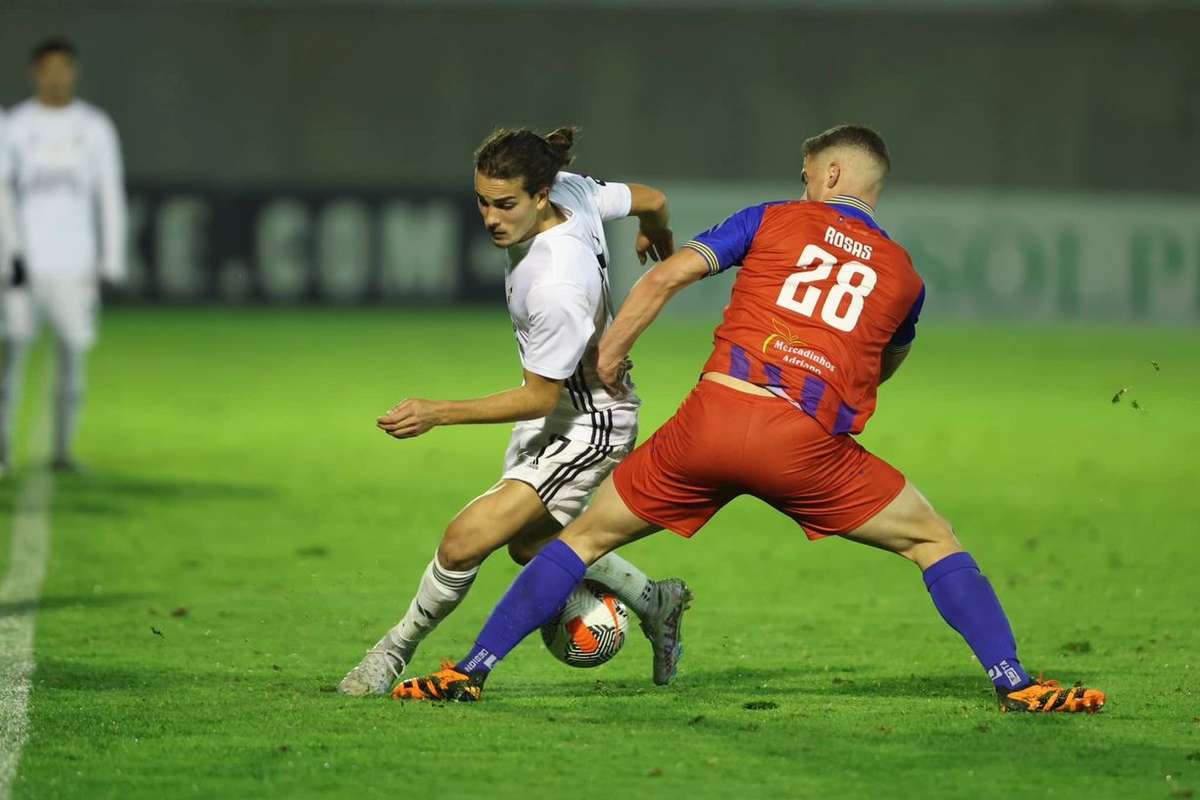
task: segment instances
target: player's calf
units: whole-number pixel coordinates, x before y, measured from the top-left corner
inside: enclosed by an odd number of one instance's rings
[[[924,583],[935,606],[945,621],[967,642],[1001,697],[1009,697],[1037,684],[1022,667],[1017,654],[1017,646],[1008,619],[992,586],[972,557],[961,548],[950,525],[911,484],[906,483],[898,496],[882,511],[846,538],[895,552],[911,560],[922,569]],[[1066,693],[1062,702],[1072,707],[1084,701]],[[1047,693],[1034,691],[1038,698]]]

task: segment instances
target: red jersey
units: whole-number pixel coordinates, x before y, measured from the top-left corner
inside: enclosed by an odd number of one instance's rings
[[[791,400],[832,435],[861,432],[875,408],[883,349],[910,345],[924,298],[924,286],[907,253],[875,223],[868,206],[855,198],[839,196],[827,203],[808,201],[769,203],[745,209],[685,244],[707,259],[711,275],[741,264],[724,317],[714,334],[714,349],[704,368],[759,385]]]

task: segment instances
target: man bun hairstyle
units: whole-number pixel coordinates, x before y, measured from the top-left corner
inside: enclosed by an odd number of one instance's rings
[[[570,164],[575,159],[571,152],[575,137],[580,130],[574,126],[564,126],[547,133],[543,138],[548,146],[562,158],[560,169]]]
[[[557,173],[573,162],[572,148],[579,129],[573,126],[564,126],[542,135],[526,128],[515,129],[499,128],[492,132],[475,152],[475,169],[483,175],[502,180],[521,178],[524,190],[530,195],[551,186]]]
[[[78,49],[70,40],[62,36],[57,36],[41,40],[32,50],[30,56],[30,64],[35,65],[47,56],[56,53],[64,54],[74,60],[78,59]]]
[[[803,156],[815,155],[831,147],[840,146],[851,146],[867,151],[883,166],[885,175],[890,169],[890,158],[886,144],[880,134],[867,126],[845,124],[836,126],[806,140],[803,145]]]

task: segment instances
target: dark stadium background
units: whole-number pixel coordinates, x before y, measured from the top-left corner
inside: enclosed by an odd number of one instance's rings
[[[125,294],[136,300],[419,304],[494,301],[500,263],[481,237],[470,196],[470,153],[492,126],[579,124],[578,169],[604,177],[660,181],[673,191],[678,234],[685,238],[752,200],[796,195],[801,140],[836,123],[865,122],[883,131],[894,154],[893,184],[879,212],[884,225],[909,246],[931,285],[930,318],[1196,320],[1200,312],[1200,209],[1194,189],[1200,184],[1200,11],[1194,3],[1161,1],[951,0],[904,2],[862,0],[405,2],[382,0],[226,0],[10,3],[0,32],[0,104],[11,105],[26,93],[25,61],[31,42],[51,31],[71,35],[83,50],[83,94],[113,114],[121,132],[132,196],[133,278]],[[636,274],[625,247],[616,246],[618,286],[627,286]],[[683,306],[712,308],[720,293]]]

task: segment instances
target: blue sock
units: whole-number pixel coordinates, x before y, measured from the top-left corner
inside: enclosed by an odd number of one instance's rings
[[[570,594],[583,578],[587,567],[571,548],[558,539],[548,544],[524,567],[490,615],[468,656],[455,666],[462,673],[487,673],[526,636],[552,619],[562,608]]]
[[[923,572],[924,581],[936,607],[946,622],[964,638],[997,688],[1006,692],[1029,685],[1032,681],[1019,663],[1015,640],[1008,620],[990,583],[981,573],[974,559],[964,551],[943,558]]]

